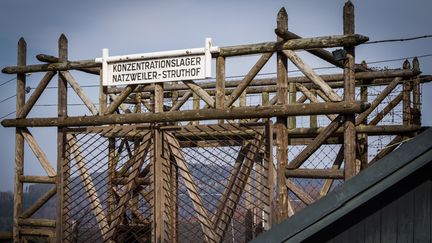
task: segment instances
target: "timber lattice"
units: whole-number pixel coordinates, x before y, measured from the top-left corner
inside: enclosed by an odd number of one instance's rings
[[[432,81],[432,76],[421,74],[418,58],[406,60],[400,69],[386,70],[372,70],[364,64],[355,64],[355,47],[367,41],[367,37],[354,33],[354,6],[348,1],[344,7],[344,35],[303,38],[288,30],[286,10],[282,9],[277,15],[276,42],[270,42],[220,48],[220,52],[212,54],[216,61],[216,80],[174,82],[112,87],[100,86],[97,106],[76,78],[78,72],[101,79],[101,64],[90,60],[68,61],[68,44],[65,35],[60,36],[58,57],[42,54],[36,57],[45,64],[26,65],[26,44],[23,38],[18,43],[18,65],[4,68],[2,72],[17,75],[17,118],[2,120],[2,126],[16,128],[16,158],[13,239],[18,243],[29,237],[45,237],[58,242],[209,242],[248,241],[322,197],[335,187],[397,148],[399,144],[421,132],[421,84]],[[58,117],[28,117],[33,107],[54,77],[58,77]],[[262,55],[241,80],[228,79],[225,74],[226,59],[235,56],[246,56],[253,54]],[[39,127],[57,127],[57,161],[50,161],[31,132]],[[342,73],[319,75],[297,54],[295,50],[304,50],[341,69]],[[23,208],[23,185],[28,183],[43,183],[54,185],[28,208]],[[46,172],[46,176],[24,175],[24,146],[26,142]],[[90,115],[72,116],[68,114],[68,92],[76,93]],[[44,72],[45,74],[29,97],[25,95],[26,73]],[[34,218],[35,213],[52,198],[56,198],[56,213],[54,218]],[[276,77],[256,78],[262,68],[270,63],[274,53],[276,57]],[[288,77],[287,66],[290,60],[305,76]],[[326,48],[344,48],[346,55],[341,59],[336,59]]]

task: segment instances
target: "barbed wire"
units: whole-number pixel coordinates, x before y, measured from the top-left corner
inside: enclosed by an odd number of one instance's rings
[[[390,39],[379,40],[373,41],[369,41],[363,44],[367,45],[368,44],[375,44],[382,43],[397,42],[410,41],[415,40],[428,38],[432,38],[432,35],[424,35],[422,36],[418,36],[406,38]]]

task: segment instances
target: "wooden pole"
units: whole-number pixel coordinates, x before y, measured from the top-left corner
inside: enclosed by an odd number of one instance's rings
[[[21,228],[18,222],[20,215],[21,217],[23,202],[23,184],[19,179],[24,173],[24,138],[21,132],[23,130],[18,127],[15,131],[15,172],[14,197],[13,220],[13,242],[21,242]],[[16,103],[16,115],[22,115],[21,111],[25,103],[25,98],[26,74],[17,74],[17,81],[16,92],[17,96]],[[26,66],[26,43],[24,39],[20,38],[18,42],[17,65],[20,66]],[[22,117],[17,116],[18,119]]]
[[[267,189],[265,194],[267,198],[267,202],[269,206],[267,208],[265,217],[264,228],[266,230],[270,229],[275,221],[275,216],[274,207],[275,209],[274,200],[274,179],[275,175],[274,175],[273,152],[273,126],[272,121],[268,120],[265,126],[265,154],[263,163],[264,171],[265,184],[268,189]]]
[[[360,134],[357,134],[357,138],[358,144],[357,149],[358,147],[358,152],[357,157],[360,162],[360,170],[362,170],[366,168],[368,163],[368,135],[364,133]],[[364,86],[360,86],[360,98],[362,102],[368,102],[368,85],[362,85]],[[362,61],[362,66],[367,69],[367,65],[365,61]],[[362,124],[365,125],[367,124],[367,120],[365,119]],[[364,80],[366,84],[366,82],[371,81],[369,80]]]
[[[404,80],[403,85],[403,123],[404,125],[408,125],[412,123],[411,118],[411,92],[412,88],[410,83],[408,80]],[[405,70],[411,69],[411,66],[408,60],[405,60],[403,64],[403,69],[407,69]]]
[[[66,157],[66,134],[64,131],[63,127],[58,127],[57,130],[57,201],[57,212],[56,235],[56,239],[58,243],[68,241],[68,238],[64,231],[69,227],[66,221],[68,218],[69,211],[67,203],[69,201],[67,187],[65,187],[69,178],[69,162]],[[58,77],[58,118],[63,118],[67,117],[67,82],[60,74]],[[58,40],[59,56],[59,61],[66,61],[68,54],[68,41],[65,35],[63,33]]]
[[[159,243],[169,241],[167,233],[168,233],[167,225],[168,221],[166,205],[167,206],[167,201],[166,188],[169,188],[165,184],[169,182],[169,178],[167,178],[168,172],[166,165],[166,161],[163,155],[163,146],[162,139],[163,141],[162,132],[158,129],[154,129],[154,157],[153,161],[154,177],[154,204],[153,208],[154,210],[153,214],[154,220],[153,219],[154,231],[154,242]],[[164,93],[163,83],[154,83],[154,95],[155,99],[154,104],[154,109],[155,113],[163,113],[164,100],[163,91]]]
[[[277,159],[277,199],[276,203],[277,223],[281,222],[288,217],[288,193],[285,180],[285,173],[284,173],[288,163],[288,141],[287,118],[286,116],[278,116],[276,120],[275,129],[276,133]],[[288,103],[288,83],[287,74],[288,68],[286,55],[278,51],[277,56],[277,85],[278,89],[277,94],[278,99],[277,102],[278,105],[284,105]],[[277,29],[288,31],[288,16],[284,7],[278,12],[277,19]],[[277,41],[282,41],[279,37]]]
[[[417,125],[421,125],[421,95],[420,82],[420,78],[418,74],[414,79],[413,84],[413,123]],[[420,66],[419,61],[417,57],[415,57],[412,62],[412,67],[414,71],[419,72],[420,72]]]
[[[225,58],[223,57],[217,57],[216,62],[216,91],[215,98],[216,106],[215,104],[216,109],[223,109],[225,106]],[[225,120],[219,120],[218,123],[223,125],[224,121]]]
[[[362,112],[370,106],[368,103],[364,104],[360,102],[323,102],[313,104],[301,103],[290,105],[281,105],[248,107],[236,107],[229,109],[206,109],[151,113],[139,113],[117,114],[102,116],[84,116],[61,118],[38,118],[16,119],[5,119],[0,123],[5,127],[41,127],[64,126],[91,126],[117,124],[142,123],[165,122],[187,121],[206,120],[229,119],[241,119],[262,118],[298,116],[333,114],[346,114]]]
[[[46,74],[39,83],[38,85],[28,100],[22,108],[20,114],[17,115],[17,117],[25,118],[39,98],[42,93],[43,92],[50,81],[56,73],[54,72],[47,72]]]
[[[333,36],[327,36],[310,38],[294,39],[286,41],[282,41],[282,39],[276,42],[267,42],[254,44],[235,46],[225,47],[221,47],[219,53],[213,55],[215,56],[224,56],[226,57],[231,56],[248,55],[260,53],[271,52],[278,52],[282,50],[301,50],[305,49],[326,48],[336,47],[343,46],[349,46],[358,45],[363,43],[369,40],[368,37],[356,34],[351,35]],[[10,71],[3,69],[6,71]]]
[[[344,143],[345,179],[348,180],[356,174],[356,143],[355,118],[354,113],[350,115],[346,115],[344,127],[345,127],[344,136]],[[344,75],[344,101],[349,102],[353,102],[355,99],[355,75],[354,71],[355,65],[355,53],[354,46],[344,47],[347,53],[345,62]],[[343,30],[345,35],[355,33],[354,16],[354,6],[351,1],[347,1],[344,6],[343,11]]]

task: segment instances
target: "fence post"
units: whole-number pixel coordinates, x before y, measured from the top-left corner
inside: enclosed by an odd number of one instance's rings
[[[20,228],[18,221],[20,216],[22,212],[23,196],[23,183],[20,179],[24,172],[24,138],[22,134],[22,128],[15,128],[15,171],[14,198],[13,223],[13,242],[21,242]],[[17,81],[16,92],[17,96],[16,103],[16,110],[17,118],[22,118],[17,116],[22,112],[20,112],[25,103],[25,95],[26,77],[25,72],[21,74],[17,74]],[[24,39],[20,38],[18,42],[17,65],[20,66],[26,66],[26,43]]]
[[[276,203],[277,213],[277,222],[281,222],[288,217],[288,194],[286,184],[285,169],[288,163],[288,140],[287,117],[277,117],[275,128],[276,132],[277,158],[277,199]],[[288,103],[288,97],[287,58],[282,52],[277,52],[277,98],[278,96],[277,105],[283,105]],[[282,8],[277,15],[277,29],[281,31],[288,31],[288,16],[284,7]],[[278,41],[282,41],[282,38],[278,37]]]
[[[56,182],[57,190],[57,216],[56,231],[57,229],[56,240],[58,243],[68,241],[67,237],[64,235],[65,233],[67,215],[69,210],[65,207],[68,193],[66,190],[65,183],[68,179],[68,162],[65,158],[66,152],[66,135],[63,127],[58,127],[57,132],[57,184]],[[61,118],[67,117],[67,82],[60,74],[58,77],[58,117]],[[62,33],[58,41],[59,62],[66,62],[68,54],[68,41],[65,35]]]
[[[344,127],[344,149],[345,171],[345,180],[348,180],[356,174],[356,143],[355,139],[356,134],[355,129],[355,118],[354,114],[345,116],[346,121]],[[354,71],[355,65],[355,49],[353,45],[349,47],[344,47],[347,53],[345,62],[344,75],[344,101],[351,102],[355,100],[355,75]],[[347,1],[344,6],[343,11],[343,30],[344,34],[355,34],[354,13],[354,6],[351,1]]]

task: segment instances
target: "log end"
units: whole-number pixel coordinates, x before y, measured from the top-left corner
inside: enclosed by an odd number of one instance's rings
[[[2,73],[9,74],[13,74],[14,73],[11,67],[6,67],[2,69]]]

